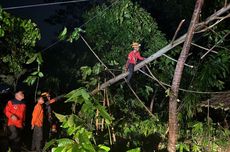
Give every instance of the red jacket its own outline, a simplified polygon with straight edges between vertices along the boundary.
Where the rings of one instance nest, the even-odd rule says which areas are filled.
[[[4,112],[6,116],[8,119],[8,126],[12,126],[12,125],[17,127],[19,128],[23,128],[23,124],[25,120],[25,116],[26,106],[23,102],[15,104],[10,100],[7,104],[4,110]],[[10,117],[13,115],[15,115],[17,118],[17,120],[14,120]]]
[[[144,60],[144,57],[141,57],[139,51],[134,52],[134,50],[132,51],[128,54],[128,62],[132,64],[136,64],[138,58],[140,60]]]

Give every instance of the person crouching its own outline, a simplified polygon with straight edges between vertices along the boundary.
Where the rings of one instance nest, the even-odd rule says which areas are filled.
[[[133,50],[128,54],[127,68],[128,68],[129,73],[127,78],[127,82],[130,82],[131,79],[134,71],[134,67],[138,62],[138,60],[143,61],[145,58],[141,56],[139,51],[140,49],[140,44],[136,42],[133,42],[132,45]]]

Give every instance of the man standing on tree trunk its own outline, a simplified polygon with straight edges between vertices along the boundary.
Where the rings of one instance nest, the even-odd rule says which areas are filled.
[[[138,44],[140,43],[134,42],[132,44],[133,51],[131,51],[128,55],[128,60],[126,64],[126,70],[127,68],[129,72],[128,76],[127,81],[130,82],[130,80],[133,74],[134,70],[134,66],[140,61],[144,60],[145,58],[141,56],[140,55],[140,51],[139,53],[140,47],[142,45]]]
[[[25,116],[26,106],[24,102],[23,103],[24,96],[24,92],[21,90],[17,91],[16,90],[15,97],[13,100],[9,100],[6,106],[4,111],[7,118],[8,119],[7,122],[9,134],[8,136],[9,140],[9,145],[11,149],[12,152],[20,152],[21,150],[21,132],[24,126]]]

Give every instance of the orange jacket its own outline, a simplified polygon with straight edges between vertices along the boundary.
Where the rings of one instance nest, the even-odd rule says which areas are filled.
[[[34,108],[32,115],[32,119],[31,124],[33,126],[37,125],[35,126],[41,127],[43,126],[44,110],[42,105],[38,103],[37,103]],[[56,102],[56,99],[52,99],[48,101],[48,104],[52,104],[52,103]]]
[[[13,104],[13,103],[10,99],[7,104],[4,110],[4,112],[6,116],[8,119],[8,126],[12,126],[12,125],[17,127],[19,128],[23,128],[23,124],[25,120],[25,116],[26,106],[23,102],[17,104]],[[17,120],[14,120],[10,117],[13,115],[15,115],[17,118]]]
[[[41,104],[37,103],[34,108],[32,115],[32,119],[31,124],[32,126],[36,126],[35,125],[39,127],[42,127],[43,123],[44,112],[43,108]]]

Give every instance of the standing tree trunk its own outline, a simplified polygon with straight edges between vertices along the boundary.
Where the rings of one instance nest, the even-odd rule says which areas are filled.
[[[186,36],[182,51],[178,60],[174,74],[171,90],[169,102],[169,128],[168,147],[168,151],[171,152],[176,152],[177,133],[178,129],[177,114],[177,104],[178,92],[182,74],[185,62],[189,52],[193,35],[195,30],[195,27],[198,21],[199,17],[199,16],[203,2],[203,0],[197,0],[196,3],[192,18],[190,24],[187,35]]]

